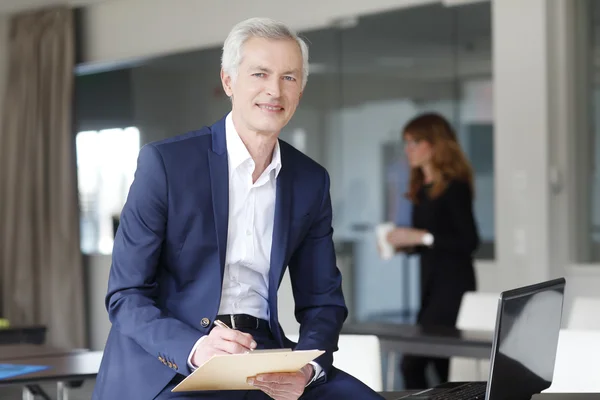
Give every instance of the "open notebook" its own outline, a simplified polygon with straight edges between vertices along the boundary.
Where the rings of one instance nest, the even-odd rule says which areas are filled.
[[[244,354],[222,355],[214,356],[191,374],[171,391],[175,392],[213,390],[257,390],[257,388],[250,385],[246,382],[248,377],[253,377],[259,374],[281,372],[296,372],[325,352],[321,350],[303,350],[293,351],[289,349],[274,349],[272,350],[257,350]]]

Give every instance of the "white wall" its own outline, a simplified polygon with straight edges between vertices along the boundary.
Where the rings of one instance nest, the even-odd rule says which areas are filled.
[[[494,95],[496,133],[495,137],[496,203],[496,229],[498,290],[558,276],[567,276],[567,309],[574,295],[597,295],[600,284],[600,265],[576,267],[569,250],[569,243],[573,235],[569,227],[576,216],[570,198],[576,189],[570,178],[580,172],[574,169],[578,155],[571,152],[576,135],[573,120],[577,118],[571,86],[576,85],[576,74],[565,46],[574,30],[567,22],[575,2],[568,0],[530,0],[526,2],[518,0],[493,1]],[[552,190],[551,175],[554,169],[563,177],[563,190]],[[582,225],[573,229],[585,229]]]
[[[547,55],[547,21],[546,0],[532,0],[525,2],[518,0],[505,0],[493,2],[494,83],[495,125],[495,165],[496,179],[497,263],[503,271],[500,275],[502,288],[529,282],[543,280],[549,277],[549,236],[548,229],[549,207],[548,168],[549,115],[550,111],[547,105],[549,69]]]
[[[233,25],[241,20],[254,16],[270,17],[284,21],[297,30],[314,29],[330,25],[333,21],[340,18],[372,13],[419,4],[439,2],[435,0],[330,0],[326,1],[310,0],[292,2],[272,0],[263,0],[259,2],[236,0],[229,1],[215,0],[176,0],[172,1],[156,0],[122,0],[91,5],[85,8],[83,30],[84,62],[102,64],[142,58],[220,45]]]

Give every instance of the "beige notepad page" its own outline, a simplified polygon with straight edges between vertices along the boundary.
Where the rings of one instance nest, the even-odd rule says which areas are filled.
[[[258,389],[246,383],[247,377],[253,377],[259,374],[279,372],[295,372],[325,352],[321,350],[304,350],[292,351],[288,349],[278,349],[276,350],[256,350],[247,354],[221,355],[214,356],[175,387],[171,392],[214,390],[253,390]]]

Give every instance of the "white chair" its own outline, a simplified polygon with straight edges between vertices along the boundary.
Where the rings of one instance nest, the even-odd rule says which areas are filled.
[[[475,292],[468,292],[464,294],[458,314],[456,326],[458,329],[486,331],[493,332],[495,328],[499,295],[498,293]],[[489,373],[489,360],[482,360],[459,357],[451,357],[450,362],[449,381],[474,381],[487,380]]]
[[[573,304],[570,310],[570,314],[568,318],[567,325],[567,329],[586,330],[600,330],[600,305],[600,298],[588,297],[575,297]]]
[[[544,392],[567,392],[572,393],[595,392],[600,392],[600,331],[564,329],[560,331],[552,385]]]
[[[333,354],[334,359],[333,364],[335,367],[357,378],[376,392],[382,391],[382,367],[380,343],[378,337],[373,335],[340,335],[338,343],[339,350]],[[285,335],[292,341],[297,342],[299,335]]]

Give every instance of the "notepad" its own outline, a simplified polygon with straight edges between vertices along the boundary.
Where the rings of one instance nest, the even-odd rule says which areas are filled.
[[[196,370],[174,388],[172,392],[215,390],[258,390],[257,388],[247,383],[247,378],[266,373],[289,372],[296,372],[325,352],[321,350],[304,350],[292,351],[288,349],[277,349],[273,350],[257,350],[244,354],[215,355]]]
[[[0,380],[31,373],[40,371],[49,368],[48,366],[32,365],[7,364],[0,364]]]

